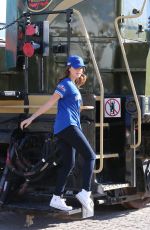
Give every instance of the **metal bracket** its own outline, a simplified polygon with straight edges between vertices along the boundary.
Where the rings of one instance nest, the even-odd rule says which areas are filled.
[[[25,227],[31,227],[29,226],[33,225],[33,223],[34,215],[31,215],[27,214],[26,217]]]

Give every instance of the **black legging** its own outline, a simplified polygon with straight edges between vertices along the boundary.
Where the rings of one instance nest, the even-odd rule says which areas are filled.
[[[70,126],[65,129],[59,133],[57,135],[59,143],[61,147],[61,153],[63,156],[62,163],[62,167],[59,168],[56,186],[54,194],[58,196],[60,196],[64,191],[67,177],[68,177],[72,169],[74,168],[75,164],[75,155],[76,151],[80,153],[82,156],[84,160],[83,173],[83,186],[82,188],[88,191],[90,191],[91,183],[92,176],[95,162],[96,156],[88,141],[83,133],[78,127],[74,126]]]

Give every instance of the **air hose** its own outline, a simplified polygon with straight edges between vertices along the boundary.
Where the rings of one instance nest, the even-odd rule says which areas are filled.
[[[8,159],[6,163],[9,170],[17,175],[22,177],[26,179],[25,180],[29,181],[33,181],[37,180],[39,176],[49,168],[57,165],[60,159],[58,156],[59,154],[57,150],[57,146],[56,144],[57,140],[53,137],[52,133],[29,133],[25,132],[27,133],[21,133],[21,136],[17,135],[17,137],[13,138],[13,144],[10,145],[10,150],[9,148],[7,159]],[[10,154],[13,150],[14,151],[13,156],[14,157],[10,158]]]

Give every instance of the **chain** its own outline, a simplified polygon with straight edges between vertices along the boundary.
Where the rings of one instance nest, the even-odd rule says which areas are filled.
[[[19,22],[21,18],[28,16],[28,13],[23,13],[21,16],[9,24],[5,25],[4,27],[0,28],[0,30],[3,30],[8,28],[16,23],[18,23]]]

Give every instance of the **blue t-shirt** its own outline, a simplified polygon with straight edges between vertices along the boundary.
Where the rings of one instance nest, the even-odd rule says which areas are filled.
[[[78,89],[71,79],[69,78],[65,78],[58,84],[55,90],[55,93],[59,94],[61,97],[58,102],[58,109],[55,121],[54,128],[54,134],[56,134],[71,125],[77,126],[80,128],[81,128],[80,121],[80,108],[82,101],[81,95]]]

